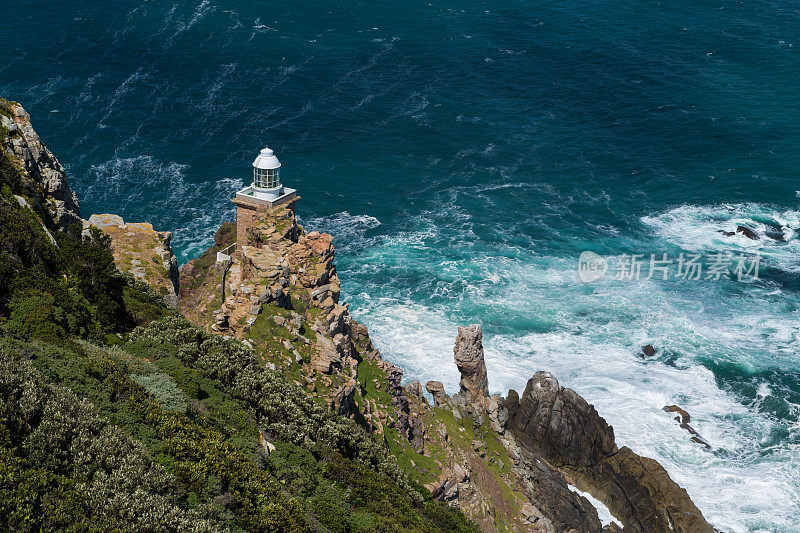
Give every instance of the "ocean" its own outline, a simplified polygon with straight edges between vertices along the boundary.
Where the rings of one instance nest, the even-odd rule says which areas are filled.
[[[234,217],[231,195],[251,179],[251,161],[267,142],[281,159],[284,184],[298,189],[301,224],[334,234],[343,295],[355,317],[367,324],[384,357],[406,368],[405,379],[441,380],[451,394],[459,386],[451,349],[458,324],[480,323],[483,327],[491,392],[521,391],[534,372],[545,369],[589,400],[614,428],[618,443],[659,461],[690,495],[710,522],[724,531],[800,531],[800,113],[800,9],[790,0],[639,2],[384,2],[172,0],[98,2],[9,0],[3,4],[4,31],[0,33],[0,94],[25,105],[41,138],[65,165],[84,214],[110,212],[174,232],[173,244],[182,264],[208,247],[219,224]],[[608,259],[606,276],[593,282],[580,281],[577,258],[586,250]],[[687,410],[710,450],[694,442],[662,407],[673,403]],[[739,225],[755,230],[761,239],[723,235]],[[649,276],[650,258],[667,259],[668,268]],[[697,280],[684,267],[696,257],[705,269]],[[759,265],[759,273],[735,269],[741,257]],[[658,349],[652,358],[637,356],[645,343]]]

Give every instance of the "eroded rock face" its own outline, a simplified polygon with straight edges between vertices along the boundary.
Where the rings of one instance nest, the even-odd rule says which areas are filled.
[[[528,382],[511,426],[515,434],[523,436],[523,442],[535,442],[538,449],[557,465],[584,466],[590,467],[595,465],[604,457],[616,452],[613,428],[606,423],[596,410],[574,391],[559,386],[558,381],[548,372],[537,372]]]
[[[315,370],[325,373],[331,373],[334,369],[342,367],[342,358],[332,340],[322,335],[316,334],[317,348],[312,354],[311,363]]]
[[[416,379],[409,382],[403,387],[405,394],[409,399],[413,398],[424,402],[423,390],[421,384],[419,380]]]
[[[41,141],[31,125],[29,114],[18,104],[3,100],[0,104],[11,113],[11,118],[0,113],[0,125],[6,128],[9,134],[5,139],[0,139],[12,160],[20,169],[27,182],[23,184],[49,214],[60,231],[74,226],[79,232],[81,227],[81,218],[79,204],[76,194],[68,185],[64,168],[50,151]]]
[[[602,526],[596,510],[589,501],[569,489],[563,474],[538,458],[525,448],[517,450],[513,470],[520,477],[530,501],[523,509],[523,515],[533,524],[541,526],[548,531],[574,531],[600,533]]]
[[[467,401],[474,401],[488,395],[488,382],[482,343],[482,330],[480,325],[474,324],[469,326],[458,328],[458,334],[454,348],[454,356],[455,362],[461,374],[460,389],[461,393],[466,396]]]
[[[434,406],[439,407],[446,403],[449,399],[448,395],[445,392],[442,382],[438,381],[428,381],[426,384],[426,389],[433,397]]]
[[[353,378],[344,384],[334,397],[330,404],[333,411],[339,415],[351,417],[355,412],[357,408],[355,402],[355,394],[357,387],[357,383]]]
[[[626,531],[645,532],[713,532],[686,492],[674,482],[660,464],[651,459],[639,456],[627,447],[617,448],[612,427],[585,400],[572,390],[561,387],[553,376],[545,372],[538,372],[529,381],[522,396],[518,401],[511,392],[506,402],[510,418],[509,427],[518,444],[531,453],[540,455],[552,465],[569,472],[580,489],[591,493],[607,505],[612,514],[623,522]]]

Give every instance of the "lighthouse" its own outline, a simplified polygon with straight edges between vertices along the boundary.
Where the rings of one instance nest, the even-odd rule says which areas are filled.
[[[284,187],[281,178],[281,164],[273,150],[267,146],[261,150],[253,162],[253,176],[251,184],[237,192],[232,201],[237,207],[236,215],[237,231],[237,251],[241,249],[247,239],[247,231],[254,225],[257,213],[272,209],[279,205],[288,204],[288,208],[294,212],[296,202],[299,198],[295,189]]]

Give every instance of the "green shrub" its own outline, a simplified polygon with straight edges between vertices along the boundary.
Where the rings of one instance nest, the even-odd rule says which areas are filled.
[[[160,373],[154,373],[147,375],[136,374],[131,377],[150,394],[155,397],[163,409],[168,411],[185,412],[187,408],[187,403],[186,398],[176,384],[174,379],[167,375]]]
[[[44,280],[39,285],[41,289],[29,287],[20,288],[15,291],[8,306],[10,313],[5,325],[6,331],[19,338],[39,338],[54,341],[73,335],[83,338],[97,335],[99,327],[94,318],[92,310],[89,304],[79,291],[73,290],[54,280]]]
[[[179,356],[183,363],[198,369],[203,376],[218,381],[223,391],[242,401],[255,412],[257,421],[282,439],[312,450],[329,447],[388,476],[404,487],[412,498],[421,501],[421,495],[411,488],[407,477],[387,450],[375,442],[365,430],[350,420],[333,414],[326,405],[308,396],[304,390],[278,373],[265,368],[254,357],[252,350],[238,342],[205,333],[181,318],[167,318],[136,329],[130,334],[133,341],[148,340],[155,344],[172,344],[179,347]]]
[[[224,521],[206,515],[207,509],[184,510],[177,498],[181,491],[176,479],[152,461],[144,448],[98,414],[92,405],[65,388],[47,383],[42,374],[33,368],[29,362],[20,360],[19,347],[0,340],[0,447],[4,448],[0,456],[0,523],[3,529],[30,531],[70,529],[86,530],[197,531],[223,531],[228,529]]]

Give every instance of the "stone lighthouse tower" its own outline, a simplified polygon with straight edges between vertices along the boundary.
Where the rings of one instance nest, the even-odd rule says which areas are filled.
[[[295,203],[299,198],[296,190],[283,186],[280,174],[281,164],[271,148],[265,147],[260,152],[252,164],[253,168],[253,177],[251,185],[237,192],[233,200],[237,208],[236,218],[237,226],[237,252],[245,244],[248,229],[252,227],[255,221],[256,213],[268,210],[283,204],[290,204],[288,208],[294,211]]]

